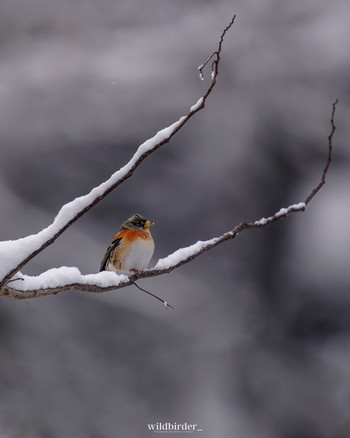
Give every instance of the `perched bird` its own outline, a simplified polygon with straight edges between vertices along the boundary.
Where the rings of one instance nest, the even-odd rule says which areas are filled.
[[[100,271],[114,271],[118,272],[141,271],[147,267],[152,257],[154,250],[154,243],[149,227],[154,223],[138,214],[134,214],[122,224],[117,234],[113,237],[112,241],[105,254],[100,265]]]

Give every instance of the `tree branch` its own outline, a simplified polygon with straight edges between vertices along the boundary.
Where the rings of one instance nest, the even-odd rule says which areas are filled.
[[[152,138],[148,140],[140,146],[130,161],[118,171],[111,176],[110,179],[95,188],[88,194],[72,201],[61,208],[54,221],[50,226],[35,235],[13,241],[0,243],[0,255],[3,261],[0,267],[0,288],[3,286],[32,259],[54,242],[62,234],[79,219],[127,179],[132,176],[134,172],[145,159],[159,148],[168,143],[175,134],[198,112],[205,107],[206,101],[215,86],[219,70],[220,56],[225,35],[234,23],[236,16],[235,14],[226,28],[225,28],[220,37],[218,48],[210,58],[214,58],[212,75],[210,84],[203,96],[190,109],[188,113],[170,126],[160,131]],[[10,265],[5,263],[6,254],[9,250],[17,256],[12,258]],[[23,250],[27,247],[27,251]]]
[[[212,67],[211,82],[205,93],[186,115],[169,127],[164,129],[140,146],[130,161],[108,180],[92,190],[89,194],[76,199],[62,207],[52,224],[37,234],[13,241],[0,243],[0,254],[5,262],[6,251],[11,250],[11,268],[7,266],[0,268],[3,280],[0,284],[0,295],[18,299],[23,299],[53,295],[65,291],[79,291],[99,293],[122,288],[132,285],[155,297],[169,307],[165,301],[140,287],[135,282],[140,279],[166,274],[181,266],[190,262],[199,256],[226,241],[234,239],[242,231],[266,227],[293,213],[304,211],[306,207],[324,185],[332,159],[333,139],[336,128],[335,123],[335,113],[338,99],[333,103],[330,121],[331,129],[328,138],[328,155],[319,183],[312,189],[303,202],[281,209],[270,217],[251,222],[243,222],[224,234],[205,241],[200,241],[185,248],[180,249],[158,261],[154,268],[133,274],[129,276],[110,272],[101,272],[97,274],[82,275],[76,267],[62,267],[49,270],[36,277],[22,275],[19,271],[26,263],[50,245],[69,227],[117,187],[130,177],[143,160],[170,140],[187,122],[190,118],[204,107],[207,99],[214,88],[219,71],[219,65],[224,37],[235,21],[235,15],[221,35],[217,51],[210,56],[205,63],[198,67],[201,79],[203,76],[203,69],[212,60]]]
[[[337,98],[332,105],[332,110],[330,122],[331,124],[331,130],[328,136],[328,154],[326,163],[324,168],[322,172],[321,178],[319,184],[316,186],[305,200],[305,204],[307,205],[319,191],[325,183],[326,177],[332,158],[332,151],[333,149],[332,140],[336,129],[334,117],[335,117],[336,106],[340,100]]]
[[[306,197],[304,202],[291,205],[286,208],[282,208],[272,216],[252,222],[245,222],[241,223],[229,231],[217,237],[204,241],[200,241],[190,246],[180,249],[169,255],[165,258],[158,261],[154,268],[130,275],[130,276],[117,274],[113,272],[103,272],[96,274],[82,275],[77,268],[60,268],[67,277],[74,277],[81,281],[68,282],[52,287],[30,289],[26,283],[26,279],[34,278],[26,276],[22,277],[18,275],[10,281],[23,280],[18,283],[18,288],[10,287],[8,284],[0,290],[0,295],[21,299],[47,296],[56,294],[63,291],[81,291],[98,293],[105,292],[126,287],[136,283],[134,282],[140,279],[157,276],[169,273],[179,267],[192,261],[199,256],[226,241],[234,239],[242,231],[261,228],[268,226],[294,213],[305,211],[307,205],[319,191],[325,183],[326,178],[332,159],[333,139],[336,128],[335,123],[335,112],[338,99],[332,104],[331,123],[331,129],[328,139],[328,153],[326,163],[323,169],[320,181],[311,191]],[[60,270],[54,269],[42,274],[38,278],[42,277],[42,284],[47,283],[48,279],[57,277],[56,273]],[[165,302],[157,297],[160,301]]]

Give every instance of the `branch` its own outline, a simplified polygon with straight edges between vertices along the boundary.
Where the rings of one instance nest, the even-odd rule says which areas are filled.
[[[185,248],[179,249],[165,258],[158,261],[154,268],[128,276],[109,272],[101,272],[97,274],[82,275],[77,268],[64,267],[47,271],[37,277],[24,276],[18,275],[10,281],[13,282],[20,280],[16,288],[6,285],[0,291],[0,295],[19,299],[39,297],[53,295],[63,291],[81,291],[99,293],[122,288],[135,284],[135,280],[166,274],[181,266],[190,262],[199,256],[226,241],[234,239],[242,231],[266,227],[294,213],[305,211],[307,205],[320,190],[325,183],[326,177],[332,160],[333,138],[336,129],[335,124],[335,112],[338,99],[332,104],[331,123],[331,129],[328,139],[328,153],[326,163],[323,169],[320,181],[312,190],[303,202],[281,209],[272,216],[252,222],[243,222],[220,236],[204,241],[200,241]],[[163,299],[157,298],[164,303]]]
[[[158,132],[155,136],[139,146],[136,152],[129,162],[106,181],[95,188],[89,194],[80,197],[64,205],[58,213],[53,223],[45,229],[34,235],[13,241],[0,242],[0,258],[2,261],[0,268],[0,288],[7,284],[12,277],[18,272],[32,259],[54,242],[63,233],[79,219],[127,179],[132,176],[134,172],[145,159],[159,148],[168,143],[175,134],[198,112],[205,107],[206,101],[215,86],[219,70],[220,57],[224,38],[226,34],[234,23],[236,16],[234,16],[228,25],[221,34],[217,51],[214,52],[209,59],[215,58],[212,65],[213,69],[210,84],[203,96],[190,109],[188,113],[170,126]],[[6,257],[10,252],[12,257]]]
[[[336,129],[334,117],[335,117],[336,105],[337,105],[339,101],[338,97],[332,105],[332,110],[330,122],[331,124],[331,130],[328,136],[328,154],[326,163],[324,168],[322,174],[319,184],[316,186],[305,200],[305,204],[307,205],[319,191],[323,186],[325,183],[326,177],[332,158],[332,151],[333,149],[332,140]]]

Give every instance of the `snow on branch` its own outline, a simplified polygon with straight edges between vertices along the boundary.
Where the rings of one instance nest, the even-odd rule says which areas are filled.
[[[0,242],[0,288],[4,286],[24,266],[32,259],[55,241],[60,235],[110,193],[127,179],[132,176],[134,172],[143,161],[150,155],[162,146],[168,143],[173,136],[198,112],[205,107],[206,101],[216,84],[216,81],[219,70],[220,56],[225,35],[234,23],[236,17],[235,14],[226,28],[225,28],[220,37],[218,48],[209,59],[215,58],[212,64],[212,72],[210,84],[203,96],[192,106],[187,114],[171,125],[159,131],[156,135],[139,146],[136,152],[129,162],[116,172],[106,181],[91,190],[91,192],[72,201],[64,205],[58,213],[52,224],[38,233],[16,240]],[[202,76],[202,70],[200,70]]]
[[[268,218],[261,218],[253,222],[242,222],[231,230],[217,237],[195,243],[187,247],[179,249],[166,257],[159,260],[153,268],[127,276],[113,272],[102,272],[95,274],[82,275],[77,267],[63,267],[51,269],[37,276],[30,276],[24,275],[19,271],[26,263],[51,244],[70,226],[123,182],[132,175],[135,170],[145,158],[170,140],[194,114],[203,108],[207,99],[216,83],[222,45],[226,33],[234,23],[235,15],[221,35],[218,49],[198,68],[202,79],[204,67],[212,60],[212,72],[210,85],[205,93],[186,115],[170,126],[160,131],[152,138],[140,146],[130,161],[106,181],[86,195],[76,199],[62,207],[52,224],[37,234],[13,241],[0,242],[0,255],[2,262],[0,268],[0,295],[20,299],[39,297],[53,295],[63,291],[81,291],[99,293],[135,285],[135,281],[139,279],[157,276],[168,273],[181,266],[190,262],[200,255],[226,241],[234,239],[238,234],[246,230],[262,228],[270,225],[294,213],[304,211],[309,203],[324,185],[332,158],[333,138],[335,131],[335,112],[338,99],[333,103],[330,121],[331,129],[328,138],[328,155],[319,183],[313,188],[304,201],[281,209]],[[168,307],[167,303],[160,299]]]
[[[0,295],[4,295],[15,298],[29,298],[53,295],[63,291],[74,290],[99,293],[122,288],[134,284],[136,280],[149,277],[153,277],[168,273],[181,266],[190,262],[200,255],[226,241],[234,239],[241,231],[266,227],[294,213],[305,211],[307,205],[324,185],[332,158],[333,138],[336,129],[334,119],[338,99],[332,104],[331,125],[331,131],[328,137],[328,151],[327,160],[322,172],[320,181],[307,196],[304,201],[281,209],[268,218],[262,218],[253,222],[243,222],[224,234],[205,241],[200,241],[187,247],[179,249],[166,257],[158,261],[154,268],[130,275],[120,275],[113,272],[103,272],[96,274],[82,275],[76,267],[63,267],[47,271],[36,277],[25,276],[19,273],[0,291]]]

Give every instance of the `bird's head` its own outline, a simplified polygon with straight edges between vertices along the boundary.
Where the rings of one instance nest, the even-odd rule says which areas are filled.
[[[129,218],[122,224],[121,229],[147,229],[152,225],[155,223],[150,220],[146,219],[142,216],[139,214],[135,214]]]

